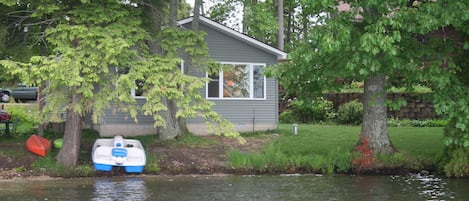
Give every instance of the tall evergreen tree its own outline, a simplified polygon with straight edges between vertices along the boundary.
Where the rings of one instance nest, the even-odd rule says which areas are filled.
[[[38,85],[45,81],[49,84],[44,88],[47,103],[42,110],[41,122],[58,121],[63,108],[66,112],[66,122],[63,146],[58,155],[58,161],[66,167],[75,167],[78,161],[82,124],[84,115],[91,113],[92,121],[96,122],[103,114],[104,109],[115,108],[128,112],[136,122],[138,113],[154,116],[155,126],[164,126],[168,119],[160,114],[170,108],[161,100],[171,100],[178,109],[173,115],[177,118],[183,118],[199,116],[209,121],[217,123],[215,133],[227,135],[239,135],[232,131],[230,125],[211,109],[212,104],[200,95],[199,89],[205,85],[205,80],[182,73],[179,66],[180,60],[178,56],[179,50],[186,50],[193,58],[203,58],[208,52],[202,35],[189,31],[184,31],[176,28],[158,29],[162,26],[155,26],[142,28],[142,8],[146,7],[135,5],[160,2],[124,2],[112,0],[96,1],[48,1],[21,2],[4,0],[0,2],[9,6],[28,4],[27,8],[31,18],[44,18],[50,23],[45,32],[45,39],[50,47],[49,54],[45,56],[32,56],[27,63],[9,59],[0,61],[0,65],[4,66],[10,74],[18,75],[25,83]],[[137,83],[142,80],[146,80],[141,87],[145,94],[145,103],[141,105],[130,95],[130,91],[138,88]],[[159,54],[149,50],[156,47],[165,52],[165,54]],[[151,40],[160,39],[158,46],[151,46]]]

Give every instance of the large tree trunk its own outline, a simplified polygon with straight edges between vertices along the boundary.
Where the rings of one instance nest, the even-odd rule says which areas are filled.
[[[80,149],[80,143],[82,127],[82,115],[76,112],[71,109],[67,109],[67,117],[65,127],[65,132],[63,140],[63,145],[61,149],[58,154],[57,159],[59,163],[66,167],[72,168],[76,167],[78,160]],[[72,105],[78,101],[78,95],[72,95]]]
[[[278,18],[279,27],[278,34],[278,49],[282,50],[283,52],[284,48],[284,9],[283,0],[278,0],[278,14],[277,12]]]
[[[385,105],[386,98],[386,94],[384,90],[386,79],[385,75],[378,74],[369,76],[365,82],[364,87],[365,88],[364,92],[363,107],[364,105],[363,116],[363,123],[361,133],[361,137],[365,137],[369,143],[369,147],[373,153],[379,153],[390,154],[396,152],[392,144],[388,133],[387,122],[387,109]]]
[[[287,24],[285,40],[283,41],[286,41],[288,45],[289,44],[291,43],[291,35],[293,31],[292,25],[293,23],[293,21],[294,5],[292,2],[289,2],[288,12],[287,19]]]
[[[193,19],[192,24],[192,30],[196,32],[198,31],[199,25],[200,9],[202,2],[202,0],[195,0],[194,5]]]
[[[167,108],[167,110],[158,112],[165,121],[165,127],[158,127],[158,133],[159,139],[166,140],[170,139],[174,139],[177,137],[182,135],[185,128],[184,120],[180,120],[176,117],[177,109],[176,104],[173,100],[169,100],[163,96],[162,102]],[[172,0],[170,4],[170,20],[177,18],[178,0]],[[158,41],[154,41],[152,45],[153,46],[152,51],[153,54],[163,54],[161,50],[160,45]],[[201,2],[201,0],[195,0],[196,6],[195,10],[199,10]],[[152,21],[161,21],[159,17],[154,16]],[[195,13],[199,12],[194,11],[194,21],[198,22],[198,18],[196,21]],[[153,23],[157,26],[161,26],[161,22],[157,23]],[[176,26],[176,23],[169,23],[170,26]],[[157,30],[161,30],[161,27],[156,27]]]
[[[177,26],[177,17],[179,4],[178,0],[171,0],[170,5],[170,13],[169,26],[173,27]]]
[[[164,103],[167,108],[167,110],[166,111],[162,111],[159,113],[163,118],[165,121],[165,127],[159,127],[158,129],[159,139],[163,140],[174,139],[177,137],[182,135],[182,131],[179,120],[177,119],[175,115],[177,111],[177,107],[175,105],[174,101],[170,100],[165,99],[167,98],[162,98],[162,102]]]

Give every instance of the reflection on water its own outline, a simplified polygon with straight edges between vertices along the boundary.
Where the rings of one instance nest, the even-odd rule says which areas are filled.
[[[127,178],[122,180],[117,180],[117,181],[109,179],[97,179],[94,184],[94,191],[92,200],[100,201],[117,200],[123,200],[125,197],[125,200],[147,200],[147,192],[145,182],[142,178]]]
[[[417,174],[405,176],[376,176],[310,175],[252,176],[141,176],[101,178],[67,179],[36,181],[25,180],[19,181],[0,181],[0,201],[19,200],[48,200],[63,200],[72,201],[91,200],[95,201],[128,200],[137,201],[144,200],[171,201],[175,200],[182,201],[277,201],[312,200],[349,201],[381,201],[386,200],[401,201],[408,201],[451,200],[449,201],[469,200],[469,196],[466,192],[469,187],[469,179],[449,179],[432,176],[421,176]]]
[[[422,176],[418,174],[413,174],[408,177],[404,177],[394,176],[391,177],[391,181],[403,185],[403,191],[408,192],[417,192],[421,196],[429,200],[448,200],[455,199],[456,193],[451,191],[448,187],[447,181],[441,178],[432,175],[426,176]]]

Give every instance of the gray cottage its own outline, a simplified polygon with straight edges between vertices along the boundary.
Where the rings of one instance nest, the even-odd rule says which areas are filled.
[[[214,110],[234,124],[237,131],[244,132],[275,129],[278,123],[278,81],[273,78],[266,78],[263,74],[263,68],[286,58],[288,54],[284,52],[202,16],[200,16],[199,25],[199,31],[207,32],[205,40],[208,46],[210,56],[232,70],[212,75],[205,73],[190,73],[196,76],[209,77],[213,80],[206,84],[205,88],[201,90],[203,96],[215,103]],[[94,129],[100,132],[101,136],[127,135],[143,135],[156,133],[151,116],[138,116],[138,124],[126,114],[112,111],[107,111],[97,124],[87,124]],[[201,119],[187,119],[188,130],[197,135],[209,135],[205,122]],[[180,26],[190,29],[192,24],[193,17],[177,21]],[[132,93],[139,102],[145,100]],[[184,70],[184,65],[191,65],[186,62],[182,62]]]

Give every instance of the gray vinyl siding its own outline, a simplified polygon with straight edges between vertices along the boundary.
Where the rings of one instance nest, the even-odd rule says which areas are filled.
[[[212,100],[216,105],[212,108],[225,118],[235,124],[247,124],[266,123],[274,124],[278,123],[278,103],[277,99],[278,94],[277,81],[272,78],[266,78],[266,100]],[[206,41],[208,45],[210,57],[218,61],[223,62],[256,63],[268,65],[277,63],[277,55],[271,54],[265,51],[213,28],[212,28],[200,22],[200,30],[207,33],[206,37]],[[114,125],[135,126],[135,122],[127,112],[121,112],[116,108],[105,110],[105,116],[100,118],[98,125]],[[148,126],[154,124],[153,117],[140,114],[138,116],[138,127]],[[203,122],[203,119],[188,119],[187,124],[193,123],[198,124]],[[205,72],[193,72],[189,74],[201,77],[205,77]],[[188,61],[185,56],[181,56],[185,60],[184,65],[185,70],[190,69]],[[139,104],[143,105],[144,99],[137,99]],[[205,87],[200,91],[205,98]],[[190,23],[183,25],[188,28],[192,27]]]
[[[245,100],[213,99],[209,99],[216,104],[213,109],[225,118],[233,123],[278,123],[277,81],[272,78],[266,78],[266,96],[265,100]],[[207,33],[205,40],[209,48],[210,57],[221,62],[257,63],[268,65],[277,63],[277,56],[266,52],[260,49],[246,43],[236,38],[231,37],[203,24],[200,24],[199,30]],[[201,123],[202,119],[190,119],[187,123]],[[196,76],[205,76],[205,72],[197,72]],[[205,98],[205,88],[200,91]],[[190,27],[190,23],[185,25]]]
[[[131,125],[135,124],[135,122],[128,112],[123,112],[118,110],[118,106],[117,106],[113,108],[115,109],[108,109],[104,110],[104,115],[100,120],[99,124],[127,124]],[[153,116],[144,115],[142,114],[137,114],[138,124],[142,124],[145,125],[150,124],[154,124]],[[145,100],[141,99],[137,99],[137,101],[139,105],[143,105]]]
[[[239,62],[260,63],[273,64],[277,62],[277,56],[264,51],[260,49],[246,43],[238,39],[231,37],[203,24],[200,24],[200,31],[206,32],[205,40],[209,48],[209,53],[212,58],[218,61],[223,62]],[[187,24],[186,27],[190,27],[190,24]]]

